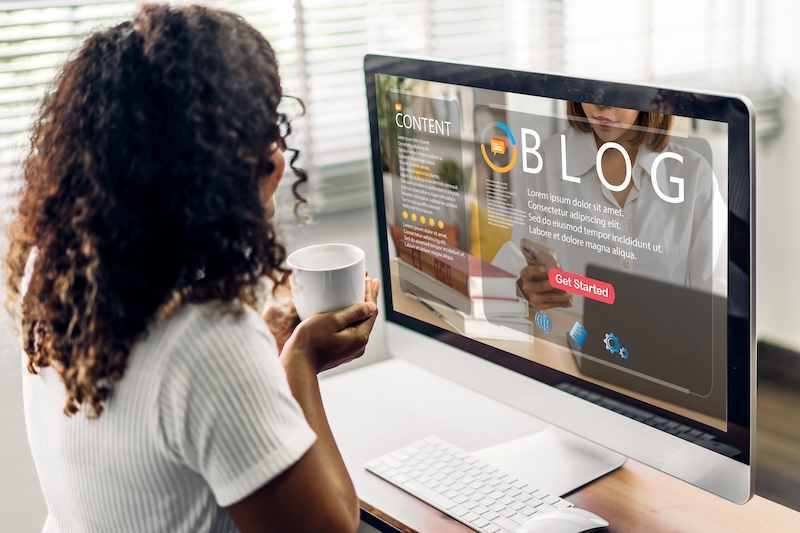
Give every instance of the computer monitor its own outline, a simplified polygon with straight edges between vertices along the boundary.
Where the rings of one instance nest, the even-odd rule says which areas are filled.
[[[558,492],[565,493],[633,458],[740,504],[753,495],[755,407],[753,172],[754,168],[754,112],[745,97],[401,57],[368,54],[365,61],[377,222],[383,273],[387,347],[390,353],[540,418],[591,443],[564,461],[566,471],[594,456],[602,463],[571,474]],[[518,442],[501,451],[522,469],[532,456]]]

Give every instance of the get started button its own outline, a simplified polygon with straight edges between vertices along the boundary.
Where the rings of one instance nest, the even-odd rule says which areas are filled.
[[[549,281],[554,288],[562,290],[599,301],[610,305],[614,303],[615,299],[615,294],[614,287],[609,283],[554,268],[550,268],[548,275]]]

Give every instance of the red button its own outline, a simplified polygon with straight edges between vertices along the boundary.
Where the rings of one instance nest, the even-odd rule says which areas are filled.
[[[551,268],[548,275],[550,284],[555,288],[599,301],[608,304],[613,304],[615,300],[615,291],[613,286],[609,283],[583,276],[563,271],[555,268]]]

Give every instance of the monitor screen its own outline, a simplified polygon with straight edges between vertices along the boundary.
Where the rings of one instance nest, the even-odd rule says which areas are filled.
[[[460,380],[459,356],[481,359],[555,390],[546,405],[526,406],[527,411],[738,502],[752,495],[753,419],[753,333],[751,312],[753,117],[746,100],[738,97],[397,57],[367,56],[365,65],[372,140],[374,177],[390,351],[402,357],[403,348],[391,332],[412,331],[430,352],[415,359],[437,366],[439,344],[452,348],[444,374]],[[647,437],[640,443],[618,443],[573,416],[565,423],[559,415],[562,401],[572,409],[604,410]],[[716,464],[701,475],[681,475],[691,464]],[[478,378],[473,385],[491,395],[498,385],[483,385]]]

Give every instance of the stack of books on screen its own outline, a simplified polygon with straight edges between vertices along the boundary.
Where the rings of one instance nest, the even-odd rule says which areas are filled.
[[[518,277],[468,254],[445,254],[435,257],[428,253],[398,245],[399,258],[395,259],[402,291],[418,300],[433,314],[465,336],[489,339],[532,340],[533,326],[528,319],[528,302],[517,295],[517,281]]]

